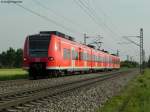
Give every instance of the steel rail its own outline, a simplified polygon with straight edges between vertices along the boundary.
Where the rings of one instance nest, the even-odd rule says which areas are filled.
[[[58,94],[60,94],[64,92],[79,88],[87,85],[93,84],[97,82],[102,81],[119,76],[121,76],[122,73],[128,73],[133,71],[134,70],[130,70],[128,71],[120,71],[113,73],[108,73],[107,75],[103,76],[99,76],[92,78],[85,79],[77,81],[71,82],[72,83],[67,83],[60,85],[53,86],[51,87],[37,88],[34,90],[29,90],[25,92],[26,91],[21,92],[17,94],[11,93],[10,95],[9,93],[0,97],[1,98],[0,103],[0,111],[5,110],[12,107],[18,106],[22,104],[26,104],[24,103],[35,101],[39,99],[51,96]]]
[[[78,83],[79,82],[88,80],[93,79],[104,77],[106,77],[113,74],[118,73],[120,73],[121,72],[121,73],[125,71],[115,71],[116,72],[105,73],[104,75],[96,76],[91,78],[81,79],[77,81],[73,81],[60,84],[52,86],[46,85],[48,86],[42,86],[34,87],[26,89],[19,90],[10,92],[7,92],[0,94],[0,102],[1,100],[1,99],[6,98],[17,95],[22,94],[24,94],[29,92],[40,91],[46,89],[55,88],[59,86],[62,86],[66,84]]]

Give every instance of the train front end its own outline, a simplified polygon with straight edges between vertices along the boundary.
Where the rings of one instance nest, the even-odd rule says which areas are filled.
[[[51,38],[50,34],[39,34],[35,35],[31,35],[26,38],[24,46],[23,59],[23,68],[29,71],[29,77],[32,78],[36,79],[38,75],[39,76],[43,76],[47,75],[46,66],[47,66],[48,58],[48,50],[50,46],[50,42]]]

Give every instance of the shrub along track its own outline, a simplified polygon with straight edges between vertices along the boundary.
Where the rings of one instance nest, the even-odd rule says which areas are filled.
[[[44,86],[42,86],[34,88],[27,89],[23,89],[19,91],[15,91],[3,94],[0,95],[0,111],[17,111],[27,109],[34,105],[39,104],[37,103],[42,103],[44,99],[49,98],[47,97],[52,97],[63,93],[70,92],[76,89],[80,89],[80,88],[96,84],[98,82],[104,81],[113,78],[117,78],[130,72],[135,71],[135,68],[134,70],[122,71],[118,71],[111,73],[107,73],[106,75],[102,76],[98,76],[90,78],[88,78],[76,81],[66,83],[53,86],[48,85]]]

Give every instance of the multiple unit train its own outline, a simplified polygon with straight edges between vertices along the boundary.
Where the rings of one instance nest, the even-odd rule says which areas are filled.
[[[38,76],[42,75],[46,75],[47,76],[49,74],[53,75],[62,73],[75,72],[89,72],[107,69],[110,70],[115,69],[119,69],[120,67],[120,59],[118,56],[112,55],[102,51],[94,49],[92,46],[85,45],[74,41],[73,38],[62,33],[55,31],[43,31],[38,34],[34,35],[27,36],[25,41],[23,55],[23,68],[28,70],[29,72],[29,76],[35,78]]]

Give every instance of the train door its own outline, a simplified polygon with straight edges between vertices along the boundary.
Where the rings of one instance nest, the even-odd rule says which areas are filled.
[[[94,69],[94,51],[92,49],[91,54],[91,68]]]
[[[84,62],[84,68],[87,68],[87,51],[84,51],[83,56],[84,60],[83,58]]]
[[[92,49],[90,49],[90,54],[89,58],[90,64],[90,69],[92,69]]]
[[[72,59],[71,60],[72,68],[73,72],[75,68],[75,61],[74,56],[75,58],[74,54],[75,56],[75,48],[72,47]]]
[[[59,66],[59,70],[62,65],[62,63],[63,57],[62,59],[63,55],[61,49],[61,41],[62,40],[58,39],[58,43],[55,45],[55,49],[57,49],[57,66]]]

